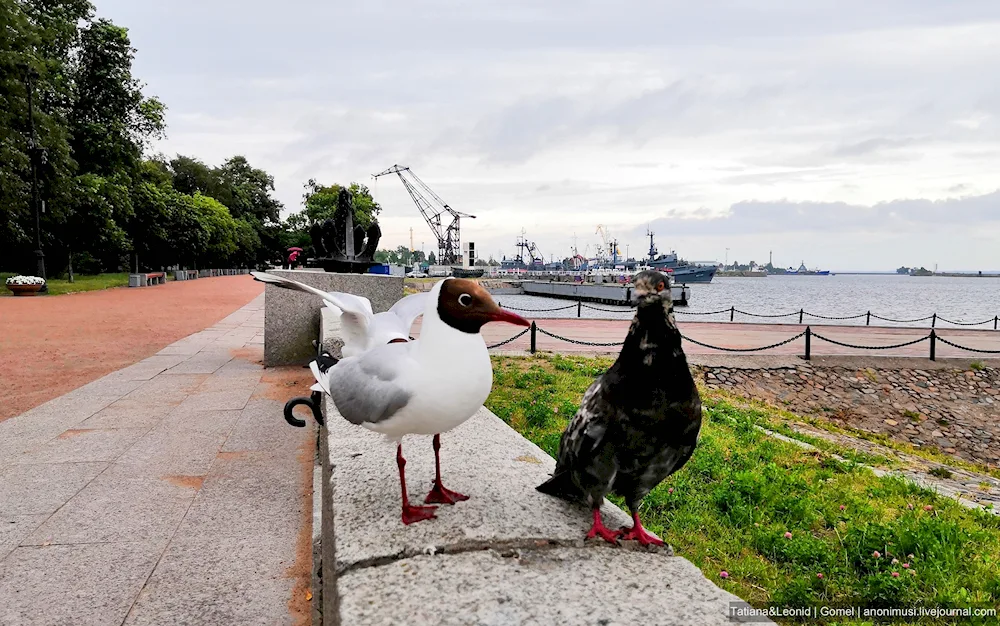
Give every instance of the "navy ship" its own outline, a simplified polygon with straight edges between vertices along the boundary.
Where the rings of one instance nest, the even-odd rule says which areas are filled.
[[[718,269],[714,266],[700,266],[691,264],[687,261],[679,260],[675,251],[671,251],[669,254],[659,255],[653,239],[654,233],[647,231],[650,241],[649,257],[645,264],[646,267],[667,273],[672,277],[674,282],[679,284],[694,283],[710,283]]]

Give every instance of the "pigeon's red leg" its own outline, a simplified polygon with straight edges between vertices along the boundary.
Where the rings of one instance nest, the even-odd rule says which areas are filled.
[[[425,503],[430,503],[453,504],[459,501],[469,500],[469,496],[447,489],[443,486],[441,481],[440,458],[440,434],[435,434],[433,440],[433,447],[435,455],[436,467],[436,474],[432,489],[425,498]]]
[[[633,511],[632,514],[633,524],[632,528],[623,528],[618,532],[623,533],[621,539],[626,541],[633,540],[637,540],[642,546],[654,545],[661,546],[666,544],[661,539],[648,531],[642,526],[637,512]]]
[[[402,494],[402,520],[404,524],[408,525],[415,522],[435,518],[434,512],[437,508],[433,506],[426,506],[410,505],[407,492],[404,469],[406,462],[402,455],[401,446],[401,442],[397,448],[397,462]]]
[[[592,539],[599,536],[610,543],[616,544],[619,533],[611,530],[604,526],[601,516],[600,507],[593,509],[593,523],[591,528],[587,535],[587,539]]]

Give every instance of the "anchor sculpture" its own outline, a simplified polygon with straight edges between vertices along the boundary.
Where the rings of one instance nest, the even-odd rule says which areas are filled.
[[[313,225],[309,231],[316,254],[313,262],[329,272],[352,273],[364,273],[379,263],[374,262],[374,257],[381,235],[381,230],[375,219],[367,229],[354,224],[354,208],[353,197],[347,189],[340,188],[337,199],[337,208],[332,219],[328,219]]]

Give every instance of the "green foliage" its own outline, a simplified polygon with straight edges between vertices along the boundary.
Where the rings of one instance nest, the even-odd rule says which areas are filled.
[[[783,418],[775,411],[737,407],[715,394],[703,394],[705,419],[698,447],[687,465],[651,492],[642,505],[643,522],[722,587],[759,606],[774,603],[798,605],[832,602],[873,607],[906,604],[958,606],[976,603],[995,606],[1000,600],[1000,519],[986,512],[966,509],[950,499],[893,476],[878,477],[861,465],[832,458],[832,452],[846,458],[847,450],[809,451],[768,436],[759,427],[771,429]],[[586,389],[612,360],[557,356],[538,356],[529,358],[494,357],[494,387],[486,406],[554,457],[561,434]],[[724,581],[719,575],[723,569],[730,575]]]
[[[41,216],[41,236],[49,274],[58,274],[74,261],[96,271],[132,268],[160,269],[173,264],[256,265],[270,260],[282,246],[281,205],[273,196],[274,179],[239,155],[212,169],[193,158],[178,156],[169,163],[164,157],[142,158],[152,141],[164,136],[166,106],[143,92],[144,86],[132,73],[135,54],[127,29],[95,15],[89,0],[0,0],[0,267],[34,271],[35,212],[31,191],[32,171],[37,175],[39,197],[47,209]],[[29,116],[29,87],[33,106]]]

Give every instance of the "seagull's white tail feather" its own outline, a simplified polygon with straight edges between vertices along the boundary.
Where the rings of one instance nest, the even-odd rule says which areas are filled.
[[[333,292],[329,293],[299,282],[273,274],[254,271],[250,273],[256,280],[283,288],[294,290],[318,296],[323,299],[326,304],[340,310],[342,314],[342,322],[344,326],[345,343],[365,345],[372,316],[370,302],[365,298],[339,292]]]
[[[317,390],[321,390],[330,396],[329,381],[328,375],[320,370],[317,361],[313,361],[309,364],[311,371],[318,383],[310,389]],[[317,386],[321,389],[316,389]]]

